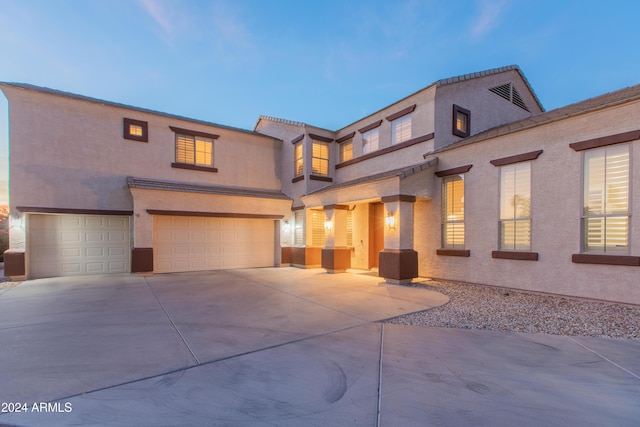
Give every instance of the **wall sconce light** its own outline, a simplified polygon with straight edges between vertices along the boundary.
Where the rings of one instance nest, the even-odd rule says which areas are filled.
[[[23,217],[18,215],[19,216],[11,215],[10,218],[10,228],[23,228]]]
[[[291,229],[291,225],[290,225],[289,221],[285,220],[283,223],[283,231],[288,233]]]
[[[331,230],[332,228],[332,221],[328,220],[326,221],[325,221],[324,225],[327,232]]]
[[[395,231],[396,220],[395,216],[390,213],[386,216],[385,221],[385,225],[386,225],[388,229],[394,229]]]

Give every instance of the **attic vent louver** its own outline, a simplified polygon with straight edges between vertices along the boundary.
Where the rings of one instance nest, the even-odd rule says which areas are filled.
[[[502,85],[488,89],[492,92],[526,111],[530,111],[527,107],[522,98],[515,88],[513,87],[511,83],[507,83]]]

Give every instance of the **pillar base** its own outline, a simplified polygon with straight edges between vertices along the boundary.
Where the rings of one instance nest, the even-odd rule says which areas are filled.
[[[25,252],[20,250],[16,250],[8,249],[3,253],[4,261],[4,275],[13,279],[21,279],[25,277],[26,271]]]
[[[403,249],[399,250],[385,249],[379,253],[379,276],[384,278],[388,283],[399,284],[406,284],[411,282],[413,278],[418,277],[418,255],[416,251],[412,249]]]
[[[131,256],[131,273],[138,273],[153,272],[153,248],[133,248]]]
[[[346,247],[342,248],[322,248],[322,268],[326,269],[328,273],[343,273],[350,267],[351,255],[351,248]]]

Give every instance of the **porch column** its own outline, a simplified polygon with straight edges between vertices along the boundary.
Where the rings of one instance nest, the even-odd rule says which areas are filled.
[[[395,284],[404,283],[410,283],[413,278],[418,277],[418,258],[417,253],[413,248],[413,240],[414,204],[417,197],[406,195],[398,195],[381,198],[384,205],[384,250],[379,253],[379,276],[384,277],[386,282]]]
[[[344,205],[329,205],[324,206],[325,214],[325,246],[322,250],[322,268],[326,269],[328,273],[338,273],[345,272],[350,266],[351,254],[351,250],[347,245],[347,218],[348,206]]]

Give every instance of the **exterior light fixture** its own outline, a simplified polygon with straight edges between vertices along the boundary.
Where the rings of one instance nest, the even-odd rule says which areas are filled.
[[[285,220],[283,223],[283,228],[284,232],[289,232],[291,230],[291,226],[289,222],[290,221]]]
[[[395,231],[396,220],[395,216],[389,213],[386,217],[385,219],[385,223],[388,229],[394,229]]]
[[[328,220],[324,222],[324,224],[326,231],[330,231],[332,228],[332,221]]]

